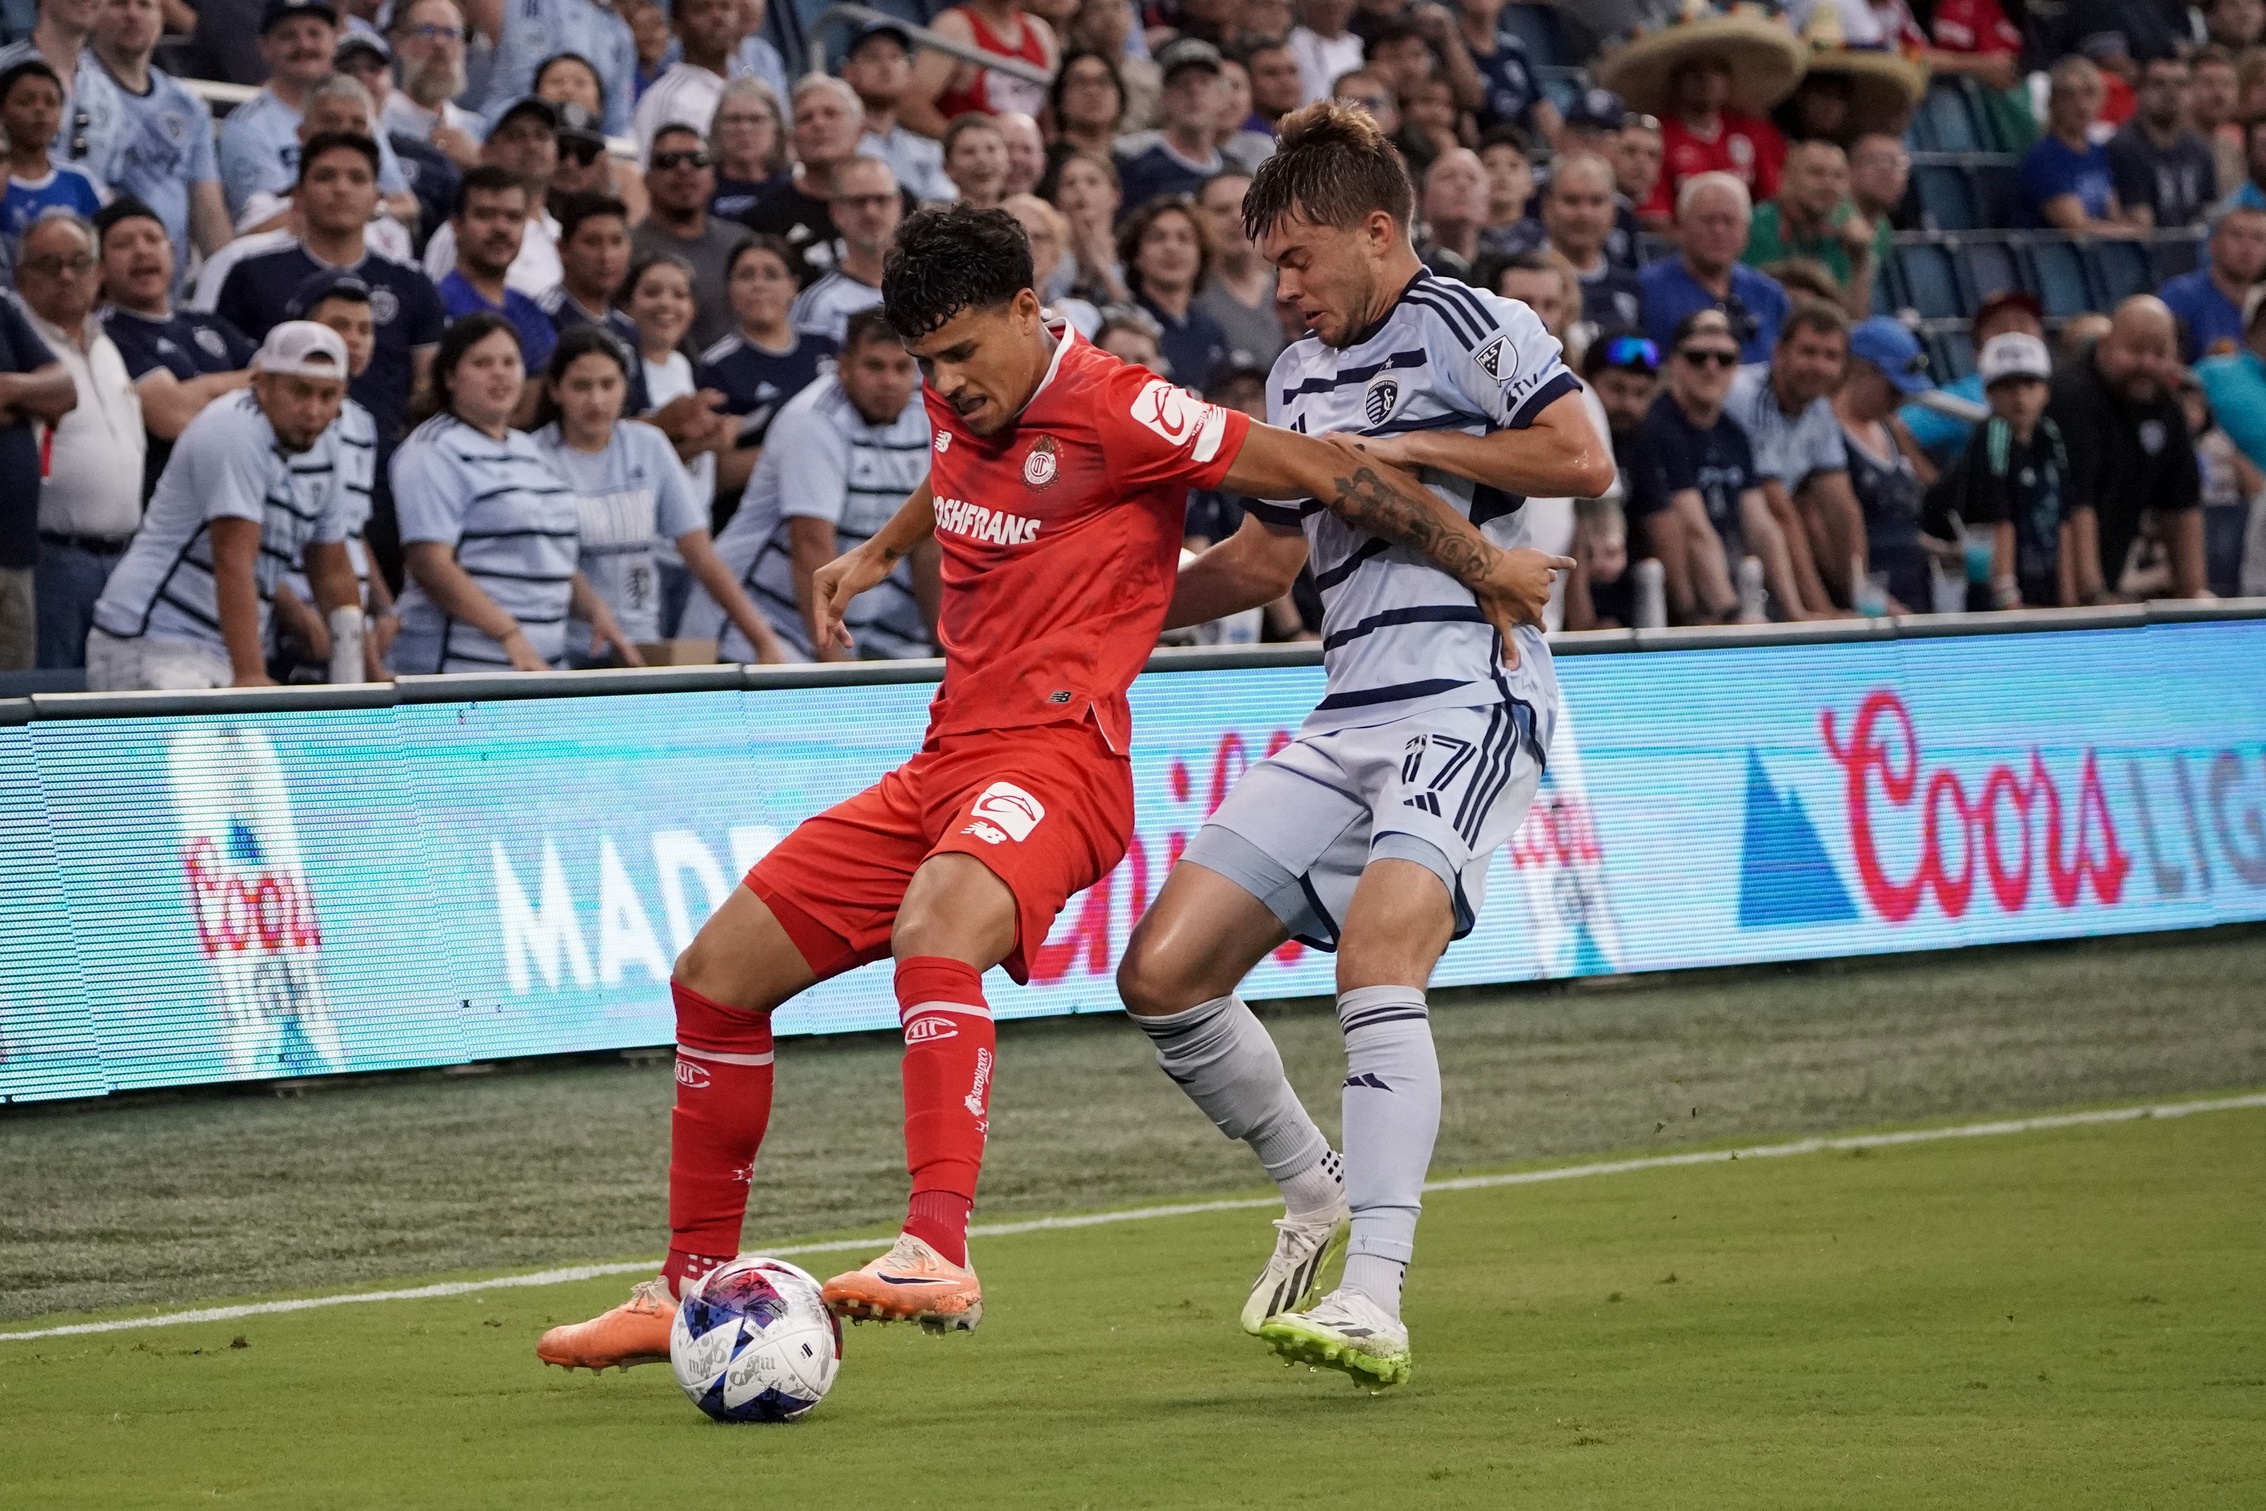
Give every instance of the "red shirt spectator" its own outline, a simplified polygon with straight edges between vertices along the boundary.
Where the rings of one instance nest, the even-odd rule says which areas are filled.
[[[1977,54],[2020,54],[2024,41],[2021,31],[2009,21],[1997,0],[1938,0],[1932,20],[1934,46],[1941,51]]]
[[[1787,149],[1782,135],[1769,121],[1723,110],[1711,137],[1703,134],[1674,115],[1662,121],[1663,161],[1652,192],[1640,209],[1641,214],[1673,217],[1677,189],[1686,180],[1706,172],[1723,171],[1742,179],[1757,203],[1776,197]]]

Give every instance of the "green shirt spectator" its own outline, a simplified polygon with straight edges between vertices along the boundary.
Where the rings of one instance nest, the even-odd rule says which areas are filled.
[[[1741,261],[1759,268],[1790,258],[1812,259],[1829,270],[1843,289],[1842,307],[1855,320],[1869,315],[1873,280],[1888,255],[1892,233],[1884,218],[1869,220],[1859,214],[1850,196],[1850,174],[1846,155],[1829,141],[1798,142],[1789,153],[1777,198],[1756,208]]]

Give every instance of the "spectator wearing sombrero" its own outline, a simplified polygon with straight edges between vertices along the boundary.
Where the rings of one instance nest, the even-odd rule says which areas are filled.
[[[1662,169],[1639,213],[1651,220],[1671,215],[1682,183],[1703,173],[1726,172],[1740,179],[1756,202],[1775,196],[1785,153],[1785,139],[1764,114],[1792,92],[1806,65],[1806,49],[1784,24],[1752,14],[1717,15],[1703,12],[1639,37],[1600,60],[1595,70],[1599,84],[1618,93],[1629,107],[1660,116],[1664,153]]]

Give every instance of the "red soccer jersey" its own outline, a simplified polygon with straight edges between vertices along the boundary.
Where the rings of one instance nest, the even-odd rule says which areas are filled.
[[[1674,217],[1677,192],[1683,182],[1702,173],[1721,170],[1739,177],[1747,186],[1756,205],[1776,196],[1787,149],[1782,135],[1770,122],[1725,110],[1713,139],[1699,137],[1677,117],[1662,119],[1663,159],[1652,195],[1641,208],[1642,213]]]
[[[2011,24],[1997,0],[1938,0],[1933,19],[1934,45],[1944,51],[1980,54],[2019,53],[2023,47],[2023,34]]]
[[[1101,351],[1064,323],[1048,375],[1011,427],[987,439],[960,428],[951,406],[924,389],[934,434],[931,473],[943,591],[939,633],[948,669],[932,707],[929,737],[1095,718],[1114,750],[1129,750],[1130,711],[1125,692],[1153,647],[1174,589],[1188,490],[1218,487],[1247,435],[1251,421]]]

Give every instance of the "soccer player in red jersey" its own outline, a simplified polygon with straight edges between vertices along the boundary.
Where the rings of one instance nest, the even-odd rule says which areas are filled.
[[[1553,573],[1572,563],[1531,550],[1502,550],[1413,479],[1337,444],[1256,423],[1105,354],[1040,308],[1024,231],[1005,213],[952,207],[920,212],[901,227],[884,274],[884,311],[923,368],[933,436],[930,478],[876,536],[819,571],[814,587],[820,644],[843,642],[842,609],[932,534],[942,553],[944,677],[920,751],[869,789],[806,821],[756,865],[678,960],[672,981],[679,1045],[670,1173],[670,1248],[660,1276],[636,1286],[630,1301],[589,1322],[551,1329],[537,1347],[546,1363],[604,1368],[666,1359],[670,1319],[684,1290],[738,1251],[752,1170],[772,1102],[771,1011],[817,981],[891,955],[906,1049],[902,1069],[911,1196],[904,1229],[887,1255],[826,1283],[827,1300],[840,1315],[968,1330],[980,1320],[982,1297],[965,1242],[986,1136],[996,1038],[979,977],[999,964],[1018,982],[1064,901],[1110,872],[1124,854],[1133,822],[1128,687],[1152,648],[1174,592],[1186,495],[1192,487],[1316,501],[1364,529],[1415,550],[1466,585],[1501,630],[1538,621]]]

